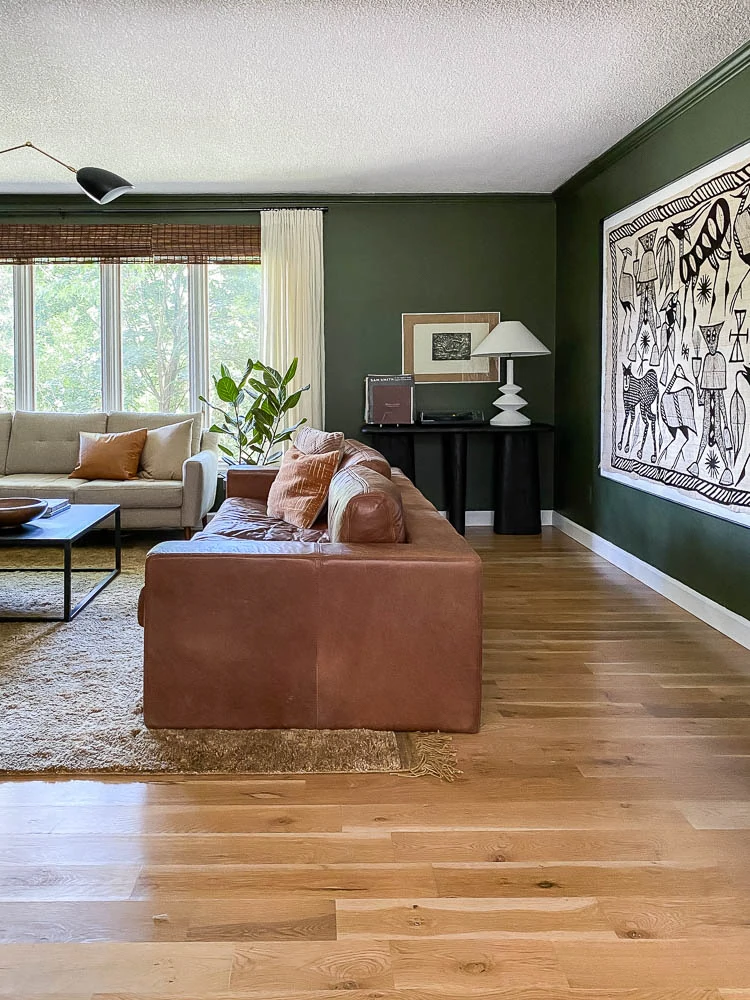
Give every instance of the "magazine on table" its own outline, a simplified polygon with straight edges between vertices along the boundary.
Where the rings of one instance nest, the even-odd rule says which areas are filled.
[[[63,499],[51,499],[47,501],[47,508],[41,516],[44,518],[49,518],[61,513],[71,507],[70,501]]]

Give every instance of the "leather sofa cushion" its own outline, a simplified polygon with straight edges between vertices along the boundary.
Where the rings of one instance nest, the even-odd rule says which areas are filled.
[[[370,468],[391,480],[391,466],[387,459],[377,450],[355,439],[345,439],[343,446],[343,454],[339,470],[360,466]]]
[[[142,451],[146,441],[147,433],[145,428],[119,433],[99,433],[80,432],[80,438],[78,463],[69,477],[89,480],[102,479],[121,481],[136,479]]]
[[[107,417],[106,413],[63,413],[16,411],[13,420],[5,470],[7,475],[32,473],[47,474],[69,474],[77,463],[79,451],[79,432],[103,433],[106,429]]]
[[[305,455],[322,454],[333,451],[341,451],[344,441],[343,433],[339,431],[333,432],[322,431],[308,426],[303,426],[296,434],[294,442],[295,447]]]
[[[292,445],[284,455],[279,471],[269,490],[267,508],[270,515],[288,522],[300,528],[311,528],[318,518],[326,503],[329,487],[340,462],[341,450],[305,455]]]
[[[358,543],[403,543],[406,538],[404,512],[399,488],[391,481],[373,469],[361,464],[336,473],[330,486],[328,508],[328,529],[331,542]]]
[[[232,497],[225,501],[204,530],[195,535],[195,539],[210,538],[218,536],[255,541],[285,542],[289,541],[312,542],[324,542],[328,540],[328,535],[323,524],[309,528],[299,528],[281,519],[268,515],[264,501],[236,497]]]

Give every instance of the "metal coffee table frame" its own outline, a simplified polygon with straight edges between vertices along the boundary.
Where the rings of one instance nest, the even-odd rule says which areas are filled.
[[[0,547],[63,547],[63,566],[46,568],[32,567],[0,567],[0,572],[63,572],[63,616],[37,615],[0,615],[0,621],[55,622],[71,622],[121,571],[121,542],[120,505],[89,505],[79,504],[49,519],[39,518],[10,533],[0,532]],[[72,607],[72,574],[85,572],[94,573],[102,572],[101,567],[72,567],[73,544],[113,515],[115,520],[114,533],[114,550],[115,566],[111,569],[103,569],[106,575]],[[65,533],[59,529],[67,524],[73,522]],[[37,535],[28,529],[38,528]],[[84,518],[79,517],[85,512],[88,516]]]

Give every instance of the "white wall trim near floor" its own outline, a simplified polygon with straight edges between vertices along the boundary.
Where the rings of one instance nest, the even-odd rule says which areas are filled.
[[[750,621],[733,612],[628,552],[553,510],[550,523],[584,546],[712,627],[745,647],[750,649]]]
[[[491,510],[466,510],[466,527],[493,526],[494,512]],[[553,516],[554,512],[551,510],[540,510],[542,525],[549,526],[553,524]],[[446,512],[441,510],[441,513],[445,516]]]

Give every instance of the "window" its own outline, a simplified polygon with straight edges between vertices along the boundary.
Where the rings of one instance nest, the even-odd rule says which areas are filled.
[[[209,264],[207,276],[208,284],[208,297],[209,365],[211,373],[216,373],[221,364],[226,364],[235,379],[244,371],[248,358],[258,359],[260,351],[260,268],[256,266]],[[209,399],[218,404],[212,381]]]
[[[212,398],[211,375],[223,362],[239,375],[249,356],[259,357],[260,265],[252,263],[109,263],[74,263],[0,264],[0,410],[27,409],[66,411],[116,410],[186,412],[200,409],[199,395]],[[19,383],[15,385],[15,359],[19,359]]]
[[[100,269],[98,264],[43,264],[34,266],[33,282],[36,409],[56,411],[96,411],[102,409],[100,310]]]
[[[13,268],[9,265],[1,265],[0,270],[0,410],[13,410],[15,406],[14,375],[14,318],[13,295]]]
[[[188,275],[187,265],[134,263],[120,265],[123,380],[123,407],[129,410],[174,412],[186,412],[190,407],[188,329],[189,318]]]

